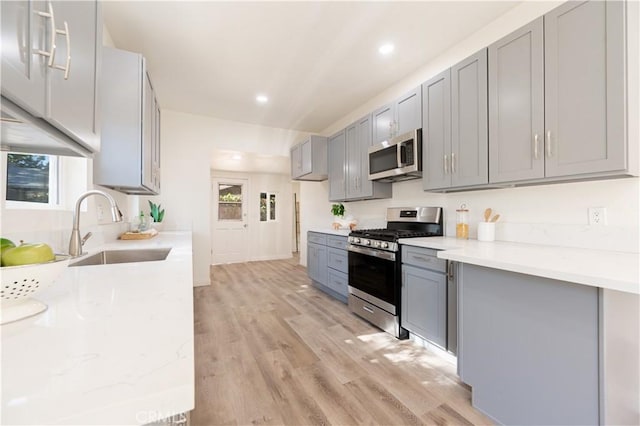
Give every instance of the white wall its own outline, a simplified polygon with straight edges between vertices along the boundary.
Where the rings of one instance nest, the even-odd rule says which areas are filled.
[[[289,155],[290,146],[304,138],[306,134],[300,132],[235,122],[163,109],[161,126],[162,174],[162,184],[161,195],[154,198],[156,203],[160,202],[166,210],[164,229],[189,229],[193,230],[194,270],[194,285],[205,285],[209,284],[209,273],[211,246],[211,235],[210,212],[211,208],[210,169],[214,161],[213,154],[222,150],[244,151],[264,155]],[[291,239],[289,230],[281,239],[288,245]],[[275,249],[282,251],[284,246],[280,246]]]

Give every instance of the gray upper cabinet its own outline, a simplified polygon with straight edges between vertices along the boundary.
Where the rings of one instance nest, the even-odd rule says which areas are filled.
[[[624,8],[626,3],[619,1],[590,1],[586,2],[568,2],[545,15],[545,95],[546,157],[545,170],[548,177],[565,176],[621,170],[626,168],[624,52],[625,41]]]
[[[398,99],[395,104],[396,108],[396,116],[395,129],[396,135],[403,134],[422,127],[422,97],[421,86],[418,86]]]
[[[390,198],[392,194],[391,183],[375,182],[369,180],[368,150],[371,145],[372,131],[372,116],[367,115],[349,126],[329,139],[329,201],[347,201],[373,199]]]
[[[394,119],[394,104],[390,103],[379,108],[372,113],[373,127],[373,143],[377,144],[389,139],[394,136],[394,131],[393,127]]]
[[[290,152],[291,158],[291,165],[292,179],[297,180],[322,181],[327,179],[327,138],[315,135],[311,135],[306,139],[293,147]]]
[[[423,159],[423,189],[428,190],[446,188],[451,185],[450,165],[451,141],[451,71],[448,69],[424,83],[422,87],[423,93],[422,97],[423,101],[423,145],[422,149]]]
[[[104,186],[129,194],[158,194],[160,190],[160,121],[159,106],[157,102],[150,77],[146,70],[146,62],[140,54],[105,47],[103,54],[103,94],[102,111],[103,119],[102,138],[103,142],[101,152],[97,154],[94,163],[94,183]]]
[[[415,129],[422,127],[422,95],[421,88],[419,85],[393,102],[379,108],[372,113],[373,127],[373,144],[380,143],[388,139]]]
[[[89,156],[100,149],[100,104],[98,99],[102,42],[102,20],[100,3],[93,1],[74,2],[60,1],[9,1],[1,3],[2,35],[2,94],[5,117],[13,118],[48,136],[34,138],[31,130],[26,152],[37,152],[57,154]],[[22,151],[20,137],[10,138],[21,130],[16,127],[15,131],[3,133],[2,144],[9,149]]]
[[[427,169],[423,171],[423,189],[428,190],[444,190],[479,186],[488,183],[488,159],[487,50],[483,49],[423,84],[423,163]]]
[[[489,83],[489,150],[490,182],[495,183],[540,178],[544,177],[544,71],[543,18],[541,17],[491,45],[488,51]]]
[[[361,195],[360,187],[362,183],[360,181],[362,177],[362,160],[361,149],[358,138],[358,123],[353,123],[344,130],[345,134],[345,157],[344,161],[345,171],[345,199],[356,198]]]
[[[625,65],[624,3],[619,1],[604,2],[589,1],[585,2],[568,2],[490,46],[489,50],[490,160],[490,182],[499,183],[553,180],[627,174],[629,170],[625,126],[625,93],[624,89]]]
[[[328,172],[329,194],[329,201],[338,201],[346,199],[345,182],[345,130],[342,130],[328,139],[328,144],[327,148],[328,152]]]
[[[484,49],[450,68],[452,81],[451,88],[452,94],[451,98],[452,122],[451,142],[452,146],[450,160],[451,182],[453,187],[462,187],[480,185],[488,183],[488,149],[487,50]]]

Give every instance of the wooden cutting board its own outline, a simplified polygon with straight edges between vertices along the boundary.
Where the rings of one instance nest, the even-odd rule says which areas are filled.
[[[130,232],[126,232],[122,234],[118,237],[122,240],[140,240],[149,239],[155,237],[158,233],[157,231],[152,233]]]

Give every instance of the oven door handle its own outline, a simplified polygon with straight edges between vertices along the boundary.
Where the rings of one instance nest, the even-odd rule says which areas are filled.
[[[362,254],[379,258],[391,261],[396,261],[396,252],[391,252],[373,249],[352,245],[348,245],[348,251]]]

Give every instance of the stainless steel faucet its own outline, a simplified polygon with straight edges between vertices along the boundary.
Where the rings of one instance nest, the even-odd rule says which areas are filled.
[[[113,222],[121,222],[123,218],[121,213],[115,201],[112,196],[105,192],[97,190],[90,190],[81,195],[77,200],[74,212],[73,223],[73,227],[69,244],[69,255],[73,257],[78,257],[84,254],[82,251],[82,247],[86,240],[91,236],[90,232],[83,238],[80,237],[79,225],[81,204],[84,199],[91,195],[100,195],[104,197],[109,201],[111,208],[111,213]]]

